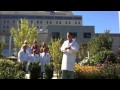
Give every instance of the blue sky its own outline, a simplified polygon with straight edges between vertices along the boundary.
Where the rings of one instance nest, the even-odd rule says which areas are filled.
[[[111,33],[119,33],[119,25],[118,16],[118,12],[116,11],[73,11],[73,14],[76,15],[82,15],[83,19],[83,25],[86,26],[95,26],[95,33],[104,33],[104,30],[107,29],[111,30],[110,34]]]

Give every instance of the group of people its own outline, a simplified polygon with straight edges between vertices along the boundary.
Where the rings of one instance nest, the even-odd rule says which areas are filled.
[[[79,45],[78,44],[74,38],[72,33],[70,32],[68,32],[67,35],[67,40],[63,42],[62,46],[61,47],[61,51],[63,54],[61,69],[62,71],[62,79],[74,79],[74,68],[76,59],[76,55],[79,49]],[[30,47],[26,44],[28,44],[27,41],[25,41],[21,49],[18,54],[18,61],[21,62],[25,61],[29,62],[38,61],[41,63],[41,69],[42,79],[43,77],[44,69],[44,65],[50,63],[50,56],[48,46],[47,48],[46,43],[43,42],[41,47],[39,48],[37,44],[37,41],[34,41],[32,46]]]
[[[18,53],[18,62],[26,62],[26,69],[27,73],[29,70],[28,70],[30,62],[40,62],[41,64],[41,79],[43,79],[43,74],[45,70],[44,68],[45,64],[49,64],[50,62],[50,55],[48,51],[49,50],[45,42],[42,43],[41,47],[38,46],[40,45],[38,45],[36,40],[33,41],[33,45],[31,46],[28,45],[28,41],[26,40],[25,40],[22,46],[20,51]]]

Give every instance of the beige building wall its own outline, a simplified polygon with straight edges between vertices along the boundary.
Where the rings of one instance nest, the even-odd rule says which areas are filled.
[[[67,39],[67,35],[66,37],[67,32],[70,32],[77,33],[77,37],[76,41],[79,43],[81,43],[81,42],[85,44],[87,44],[91,38],[95,35],[94,28],[94,26],[48,26],[48,35],[49,33],[47,42],[49,42],[52,37],[52,33],[55,32],[59,32],[60,33],[60,37],[64,39],[65,40]],[[84,33],[90,33],[91,35],[91,37],[90,38],[86,38],[84,37]]]
[[[112,51],[116,52],[118,50],[120,43],[120,34],[111,33],[110,35],[113,39]],[[95,34],[98,35],[98,34],[99,33]]]

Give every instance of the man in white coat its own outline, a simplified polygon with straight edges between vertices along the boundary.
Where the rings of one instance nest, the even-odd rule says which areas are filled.
[[[28,57],[28,53],[26,51],[26,45],[22,45],[21,49],[18,53],[18,62],[22,62],[27,61]]]
[[[29,57],[32,53],[31,47],[28,45],[28,41],[26,40],[25,39],[24,43],[26,46],[26,51],[29,55]]]
[[[61,50],[63,53],[62,64],[61,68],[62,72],[62,79],[74,79],[74,69],[76,57],[76,53],[78,52],[79,47],[78,43],[74,40],[73,41],[73,36],[71,32],[68,32],[67,35],[67,39],[69,40],[64,41],[64,43],[62,45]]]
[[[43,48],[43,52],[41,54],[40,52],[40,57],[41,69],[41,79],[43,79],[43,74],[45,71],[45,65],[50,63],[50,55],[47,51],[48,49],[47,48]]]
[[[27,64],[25,65],[26,67],[26,71],[28,71],[28,65],[27,65],[30,58],[30,56],[29,56],[27,51],[26,50],[26,45],[22,45],[22,47],[20,51],[18,53],[18,62],[21,62]]]

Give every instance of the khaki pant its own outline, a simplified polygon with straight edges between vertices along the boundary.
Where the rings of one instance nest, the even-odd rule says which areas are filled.
[[[74,79],[74,71],[63,70],[62,73],[62,79]]]

